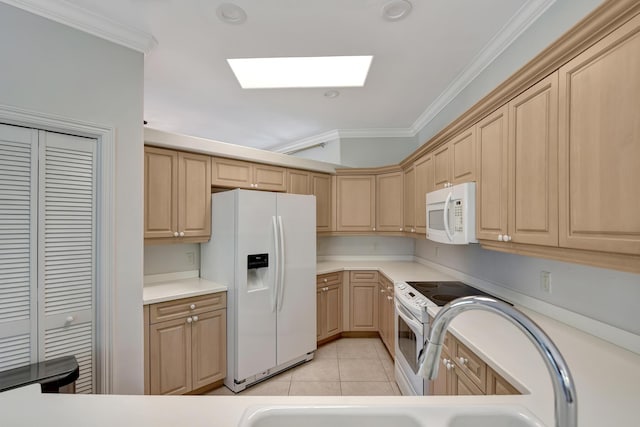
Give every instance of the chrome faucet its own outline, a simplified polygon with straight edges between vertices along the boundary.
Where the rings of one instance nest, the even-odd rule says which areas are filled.
[[[420,367],[419,374],[428,379],[435,379],[438,373],[439,361],[446,330],[452,319],[462,312],[478,309],[493,312],[506,318],[516,325],[532,342],[542,356],[552,379],[555,401],[555,427],[577,427],[577,400],[575,387],[571,374],[565,361],[556,346],[546,334],[526,315],[509,305],[489,297],[473,296],[455,299],[443,307],[434,319],[429,337],[420,354]]]

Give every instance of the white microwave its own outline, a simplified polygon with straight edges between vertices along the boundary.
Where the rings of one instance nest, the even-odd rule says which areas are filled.
[[[475,231],[475,198],[476,182],[471,182],[452,186],[431,192],[426,194],[426,237],[431,240],[442,243],[451,244],[462,244],[477,243]]]

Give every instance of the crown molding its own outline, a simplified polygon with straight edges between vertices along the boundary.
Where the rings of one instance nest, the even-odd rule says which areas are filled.
[[[531,0],[523,5],[513,16],[510,20],[489,42],[474,59],[415,121],[410,128],[415,135],[440,113],[447,105],[504,51],[551,6],[555,3],[556,0]]]
[[[333,130],[319,134],[290,143],[282,144],[273,146],[266,149],[277,153],[285,153],[287,152],[301,150],[311,146],[336,140],[340,139],[340,135],[338,130]]]
[[[146,54],[158,43],[152,35],[141,30],[124,25],[106,17],[62,0],[0,0],[2,2],[40,16],[82,31],[117,44]]]

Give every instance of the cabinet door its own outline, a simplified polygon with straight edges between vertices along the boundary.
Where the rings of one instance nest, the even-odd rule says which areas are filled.
[[[434,183],[434,188],[439,189],[444,188],[445,184],[451,183],[451,172],[450,147],[448,143],[433,152]]]
[[[212,186],[232,188],[252,188],[253,181],[252,170],[252,164],[249,162],[214,157],[212,160],[212,177],[211,184]]]
[[[223,309],[205,313],[197,316],[193,316],[194,321],[191,324],[192,350],[192,387],[194,390],[212,383],[218,380],[223,379],[226,375],[226,310]]]
[[[450,153],[451,163],[451,173],[452,183],[455,184],[475,181],[476,177],[476,150],[475,127],[471,127],[457,136],[448,144]]]
[[[329,285],[327,290],[325,293],[325,300],[326,304],[325,309],[325,314],[326,336],[330,337],[339,333],[342,332],[342,285],[340,284]]]
[[[520,392],[507,381],[491,369],[489,367],[487,375],[487,384],[486,395],[509,395],[520,394]]]
[[[178,221],[178,231],[184,233],[184,237],[207,237],[211,235],[211,160],[210,156],[179,152],[178,158],[178,201],[179,210]]]
[[[350,331],[367,331],[378,332],[378,283],[350,283]]]
[[[404,171],[404,198],[403,200],[404,208],[403,212],[404,216],[404,231],[409,232],[415,232],[415,169],[412,165],[410,168]]]
[[[311,174],[311,194],[315,195],[316,199],[316,227],[317,231],[332,231],[331,216],[331,204],[332,200],[331,193],[331,176],[327,174]]]
[[[320,341],[326,338],[326,323],[325,319],[326,307],[326,297],[324,287],[318,284],[316,291],[316,316],[317,336],[316,340]]]
[[[396,335],[395,330],[395,307],[394,296],[393,291],[387,290],[387,334],[387,347],[392,357],[395,357],[395,339]]]
[[[337,176],[337,231],[375,231],[375,177],[370,175],[363,176]]]
[[[378,324],[379,326],[378,331],[382,340],[385,345],[387,345],[388,338],[388,334],[386,316],[387,309],[386,298],[386,291],[385,286],[381,283],[379,283],[378,288]]]
[[[640,198],[637,193],[640,180],[640,78],[640,14],[560,68],[559,75],[559,102],[560,106],[559,125],[559,156],[560,246],[565,247],[640,255]]]
[[[286,185],[286,169],[281,167],[258,164],[252,164],[253,172],[253,180],[254,188],[261,190],[285,192],[287,188]]]
[[[558,168],[557,159],[558,73],[553,73],[511,101],[509,105],[509,193],[508,233],[513,242],[553,246],[558,246]]]
[[[174,237],[174,233],[178,231],[178,155],[177,151],[149,147],[145,147],[145,164],[144,222],[144,238],[153,238]]]
[[[478,239],[498,240],[498,235],[507,234],[508,202],[508,107],[505,105],[479,122],[476,126],[477,148],[477,177],[476,200],[476,233]]]
[[[185,318],[182,318],[150,325],[150,345],[150,394],[184,394],[192,389],[191,334],[191,327]]]
[[[403,230],[403,173],[399,171],[376,176],[376,231],[388,231],[399,232]]]
[[[438,370],[438,374],[436,378],[430,382],[430,391],[432,395],[448,395],[450,392],[450,372],[451,371],[447,370],[445,360],[449,360],[450,356],[445,352],[443,351],[439,360],[440,364]]]
[[[455,366],[449,371],[451,376],[449,394],[452,395],[470,395],[475,396],[484,394],[474,383],[470,381],[464,373],[459,370],[457,366]]]
[[[287,172],[287,192],[293,194],[301,194],[305,195],[312,194],[311,189],[311,184],[310,173],[306,171],[288,169]]]
[[[414,199],[415,203],[415,229],[417,233],[426,233],[426,193],[430,192],[434,190],[434,180],[433,159],[431,155],[425,155],[414,163],[415,175],[415,195]]]

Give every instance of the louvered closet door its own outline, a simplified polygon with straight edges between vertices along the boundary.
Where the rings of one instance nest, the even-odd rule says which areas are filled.
[[[46,360],[66,355],[75,355],[80,367],[80,376],[76,383],[76,393],[89,393],[94,390],[95,378],[94,368],[95,364],[94,346],[95,336],[95,240],[96,146],[97,140],[40,131],[39,165],[39,246],[38,250],[39,312],[39,360]]]
[[[0,124],[0,371],[34,363],[36,356],[36,319],[37,295],[35,263],[36,258],[37,238],[36,216],[37,212],[37,131],[25,128]]]

